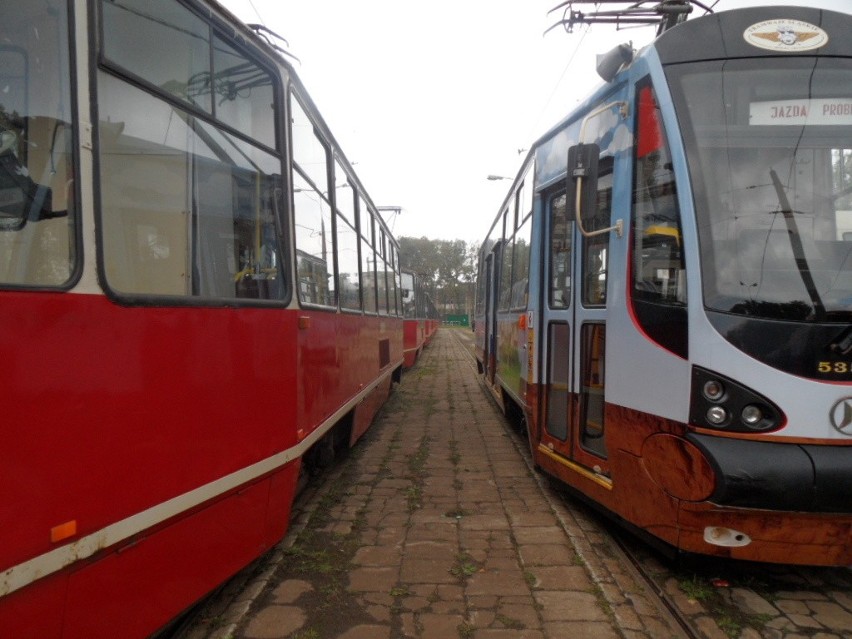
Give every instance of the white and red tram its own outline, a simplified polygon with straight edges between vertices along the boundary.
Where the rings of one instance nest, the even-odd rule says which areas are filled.
[[[0,637],[66,638],[145,637],[274,545],[285,533],[301,465],[313,450],[351,445],[364,433],[403,367],[398,246],[289,64],[269,44],[215,3],[198,0],[1,0],[0,5],[0,399],[3,406],[0,454]]]
[[[732,10],[682,22],[688,1],[632,2],[619,17],[612,13],[613,0],[599,8],[602,21],[629,23],[647,7],[673,25],[638,53],[625,44],[602,57],[599,69],[606,82],[533,145],[481,248],[476,321],[477,358],[486,382],[507,409],[513,405],[525,418],[536,464],[637,530],[680,551],[749,560],[843,566],[852,561],[852,15],[813,7],[772,6]],[[573,5],[596,3],[566,2],[566,24],[586,19]]]

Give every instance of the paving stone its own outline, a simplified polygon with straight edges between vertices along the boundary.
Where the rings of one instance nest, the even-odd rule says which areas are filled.
[[[568,566],[573,564],[574,560],[574,554],[573,549],[566,544],[519,544],[519,552],[524,565],[527,566],[548,566],[561,565]]]
[[[272,594],[275,603],[282,604],[293,604],[301,595],[313,590],[313,586],[309,582],[302,580],[288,580],[283,582],[273,590]]]
[[[620,634],[608,623],[584,621],[561,621],[559,622],[549,622],[544,625],[545,637],[559,638],[606,639],[621,639]]]
[[[592,586],[592,582],[584,568],[580,566],[531,566],[524,569],[535,577],[535,587],[542,590],[589,590]]]
[[[813,616],[816,621],[829,628],[841,628],[848,631],[852,637],[852,613],[851,613],[838,604],[831,602],[818,602],[814,601],[807,604],[809,608],[813,611]]]
[[[507,629],[477,629],[473,635],[473,639],[544,639],[545,635],[540,630],[534,629],[511,630]]]
[[[245,639],[279,639],[293,633],[302,628],[306,620],[306,615],[301,608],[293,606],[275,605],[264,607],[249,621],[244,633]]]
[[[557,621],[605,621],[607,617],[595,596],[589,593],[572,591],[538,591],[533,594],[540,607],[542,617],[546,622]]]
[[[753,591],[741,588],[731,588],[730,593],[732,601],[741,609],[750,614],[776,616],[778,613],[778,609],[767,601],[762,597]]]
[[[357,592],[389,592],[397,583],[399,576],[399,569],[396,567],[367,567],[354,569],[349,574],[349,590]]]
[[[336,627],[335,639],[447,639],[463,636],[478,639],[653,639],[672,636],[672,629],[664,623],[649,600],[635,592],[636,586],[616,556],[598,557],[596,544],[604,538],[596,524],[529,470],[499,412],[473,376],[471,364],[452,333],[441,331],[413,370],[408,373],[359,445],[359,454],[348,457],[336,473],[348,472],[349,485],[329,513],[325,529],[342,534],[352,549],[346,569],[345,609],[352,618],[349,628]],[[311,625],[299,603],[312,584],[308,578],[269,585],[270,597],[260,598],[266,586],[259,584],[228,634],[236,639],[283,639]],[[298,513],[302,526],[310,526],[307,517]]]
[[[388,625],[358,625],[346,631],[342,634],[338,635],[337,639],[390,639],[391,629]]]

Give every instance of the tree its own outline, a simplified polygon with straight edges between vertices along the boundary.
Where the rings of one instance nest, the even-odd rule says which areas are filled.
[[[475,244],[467,244],[462,240],[432,240],[425,237],[418,238],[403,237],[399,239],[400,249],[400,261],[402,269],[411,271],[419,276],[426,291],[442,314],[463,314],[471,312],[475,287],[477,248]]]

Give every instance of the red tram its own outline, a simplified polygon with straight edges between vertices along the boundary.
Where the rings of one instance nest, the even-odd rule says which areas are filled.
[[[439,325],[438,313],[429,295],[423,288],[422,280],[414,273],[403,270],[401,274],[402,288],[402,299],[404,323],[404,344],[405,368],[413,367],[425,347],[430,343]]]
[[[272,45],[215,3],[198,0],[48,0],[31,4],[1,0],[0,9],[0,337],[3,413],[0,459],[0,635],[19,638],[146,637],[275,544],[285,533],[300,471],[320,450],[350,446],[363,434],[403,369],[402,312],[398,246],[290,65]]]
[[[852,15],[813,7],[773,6],[737,9],[683,21],[691,3],[676,0],[620,3],[612,0],[585,13],[564,2],[567,27],[595,16],[603,22],[661,21],[661,34],[640,52],[625,44],[600,57],[598,69],[605,82],[533,145],[481,248],[475,328],[479,369],[500,403],[524,416],[534,463],[619,520],[672,550],[745,560],[839,566],[852,565],[852,88]]]

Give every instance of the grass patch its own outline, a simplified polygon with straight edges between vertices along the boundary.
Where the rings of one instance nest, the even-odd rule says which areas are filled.
[[[506,628],[513,630],[521,630],[526,628],[525,624],[519,620],[512,618],[506,616],[501,614],[496,614],[496,620]]]
[[[731,600],[729,593],[729,587],[716,587],[709,578],[696,574],[681,574],[677,579],[681,591],[688,597],[701,603],[712,617],[720,629],[731,639],[738,639],[746,627],[762,632],[772,617],[767,615],[746,613]],[[753,581],[750,585],[730,582],[730,586],[747,588],[755,585]]]
[[[398,586],[391,589],[389,594],[393,597],[406,597],[411,594],[409,589],[407,585],[401,585],[403,586]]]
[[[456,558],[455,564],[450,568],[449,572],[454,576],[460,579],[466,579],[479,571],[480,567],[478,563],[467,553],[460,553]]]

